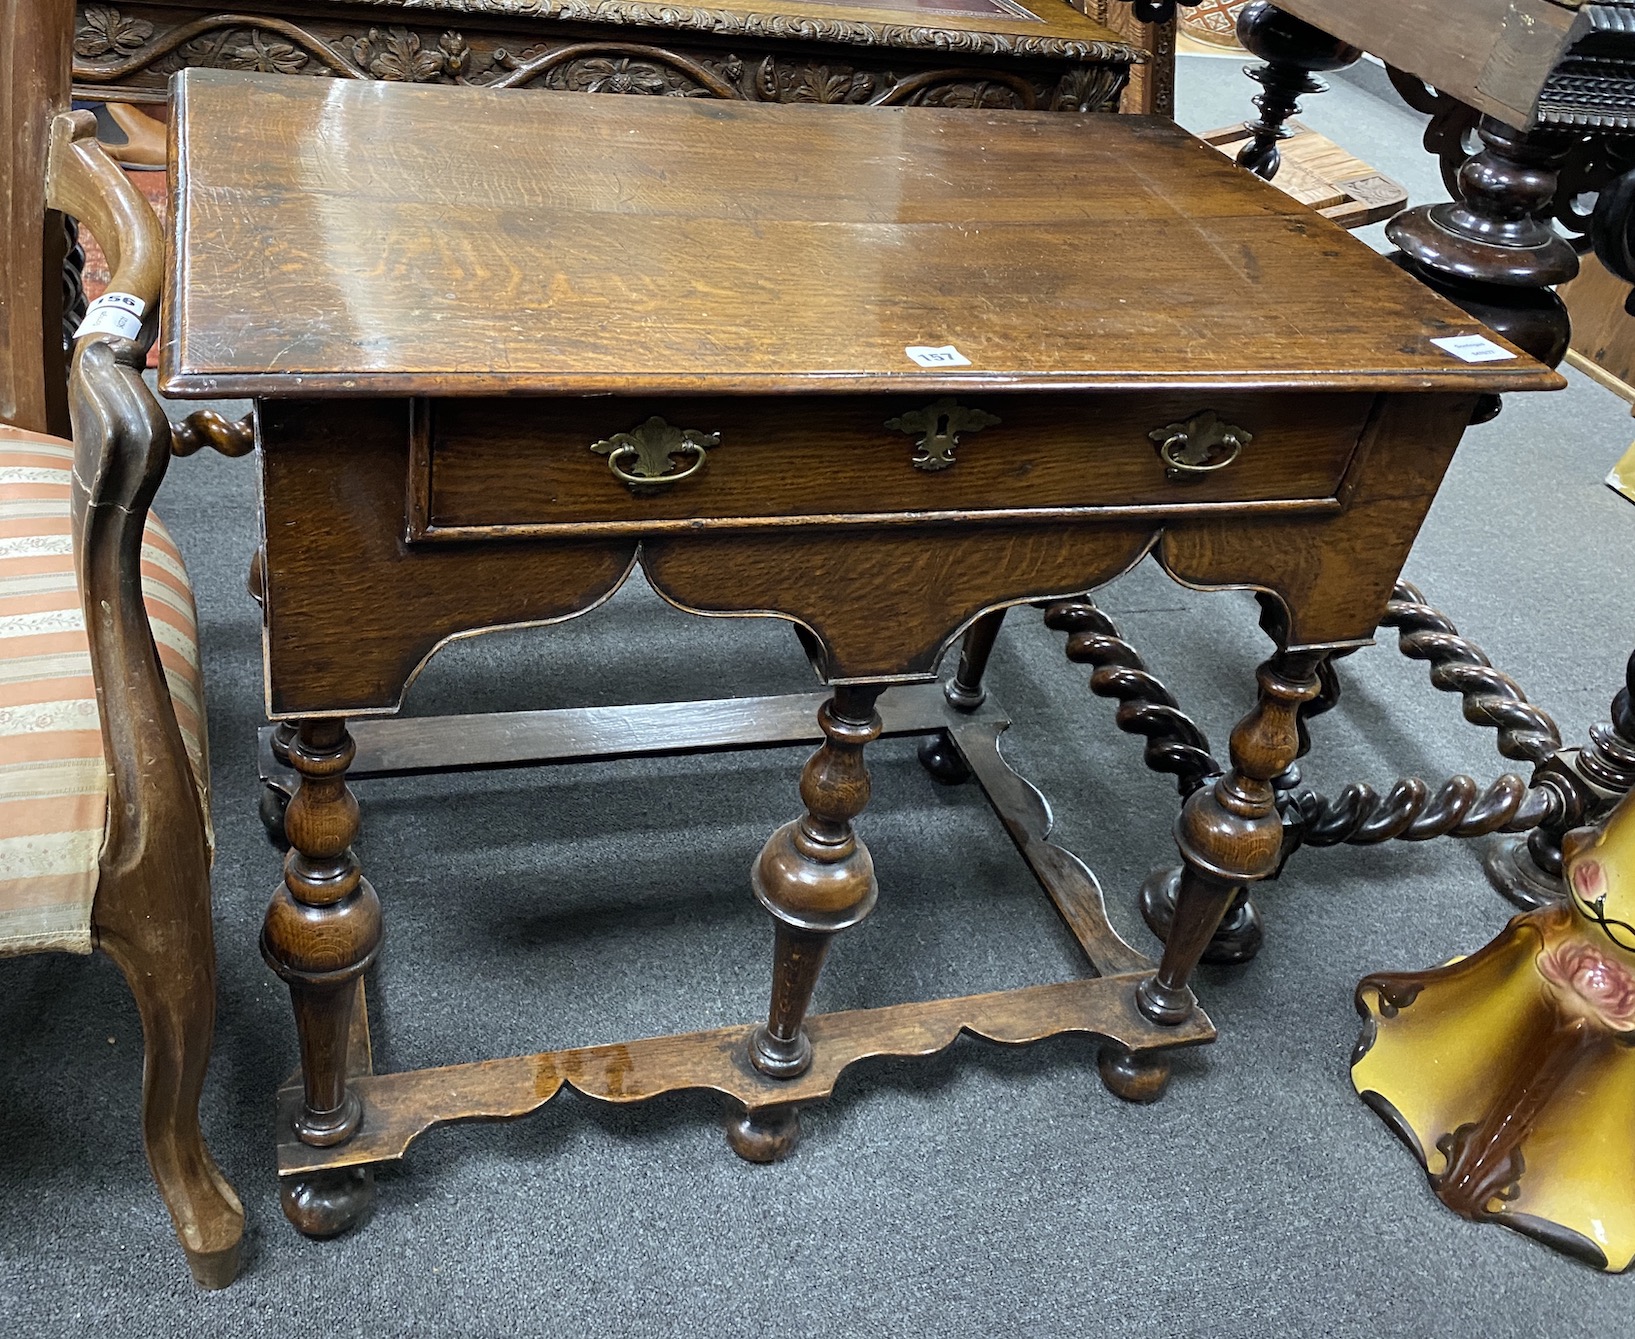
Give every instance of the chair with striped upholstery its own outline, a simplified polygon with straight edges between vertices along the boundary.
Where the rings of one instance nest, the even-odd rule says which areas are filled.
[[[91,918],[107,816],[107,774],[89,643],[74,566],[70,504],[74,449],[70,442],[0,425],[0,954],[52,950],[90,952]],[[175,544],[157,516],[150,513],[141,552],[142,593],[177,721],[203,802],[208,805],[208,769],[192,590]]]
[[[214,1027],[215,967],[209,884],[208,767],[192,593],[176,546],[149,508],[171,454],[171,428],[140,375],[157,317],[163,245],[152,210],[94,139],[94,117],[68,111],[72,0],[0,0],[0,285],[0,955],[47,950],[105,953],[119,965],[135,996],[145,1035],[142,1126],[149,1163],[197,1282],[222,1287],[236,1274],[244,1210],[203,1143],[197,1113]],[[111,287],[135,313],[83,326],[65,370],[60,296],[65,216],[82,220],[102,242],[114,272]]]

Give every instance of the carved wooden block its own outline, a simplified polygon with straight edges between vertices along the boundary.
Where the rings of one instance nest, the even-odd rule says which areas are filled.
[[[882,0],[865,8],[840,0],[769,13],[650,4],[637,0],[583,0],[522,6],[499,0],[447,0],[440,5],[358,0],[351,3],[247,6],[230,10],[187,4],[79,5],[73,73],[80,96],[159,101],[176,69],[200,67],[345,79],[775,102],[1112,111],[1140,51],[1065,5],[1049,0],[1011,0]]]

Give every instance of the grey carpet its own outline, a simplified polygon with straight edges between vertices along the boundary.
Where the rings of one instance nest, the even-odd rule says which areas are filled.
[[[1348,1088],[1352,984],[1367,970],[1423,966],[1482,944],[1507,919],[1468,849],[1451,844],[1305,852],[1263,897],[1270,938],[1248,969],[1203,971],[1198,987],[1222,1031],[1218,1044],[1183,1061],[1163,1103],[1130,1108],[1101,1090],[1089,1043],[1066,1039],[1014,1053],[966,1041],[932,1062],[863,1065],[807,1121],[807,1140],[785,1165],[751,1168],[727,1152],[711,1101],[675,1097],[625,1111],[566,1096],[529,1121],[434,1132],[381,1180],[377,1218],[349,1240],[301,1240],[280,1217],[273,1172],[271,1091],[296,1061],[287,998],[256,952],[257,927],[279,863],[258,827],[252,742],[261,704],[256,613],[241,585],[254,530],[251,464],[208,457],[178,463],[160,500],[198,582],[211,709],[222,1010],[204,1117],[213,1146],[250,1212],[245,1273],[225,1294],[194,1293],[148,1178],[137,1135],[140,1030],[119,976],[105,960],[41,957],[0,963],[0,1330],[13,1335],[837,1335],[1626,1335],[1635,1321],[1635,1279],[1608,1279],[1508,1232],[1455,1219],[1432,1198],[1417,1166]],[[394,1069],[700,1027],[753,1017],[764,1007],[770,934],[747,892],[747,864],[770,829],[793,813],[799,750],[363,785],[362,860],[387,907],[388,937],[372,998],[379,1064]],[[1635,567],[1635,511],[1600,482],[1633,433],[1625,405],[1577,375],[1566,394],[1513,400],[1498,421],[1469,435],[1408,569],[1577,738],[1604,712],[1635,634],[1620,584]],[[875,750],[876,800],[863,823],[885,890],[877,914],[837,946],[818,1005],[839,1008],[1047,981],[1078,970],[1071,947],[974,790],[933,787],[901,740]],[[436,659],[410,695],[417,713],[807,689],[809,672],[782,623],[687,619],[637,585],[574,625],[460,642]],[[1035,615],[1021,614],[1004,629],[990,682],[1015,720],[1007,752],[1056,801],[1060,839],[1095,864],[1124,933],[1151,950],[1131,899],[1148,867],[1172,858],[1173,791],[1151,775]],[[1309,774],[1320,784],[1501,770],[1489,742],[1412,666],[1382,647],[1347,661],[1345,701],[1319,724]],[[1147,566],[1107,590],[1103,602],[1219,742],[1248,703],[1263,644],[1246,597],[1183,592]],[[1415,117],[1362,80],[1310,101],[1307,121],[1434,200],[1441,192]],[[1252,88],[1232,61],[1182,60],[1183,121],[1199,130],[1243,119]]]

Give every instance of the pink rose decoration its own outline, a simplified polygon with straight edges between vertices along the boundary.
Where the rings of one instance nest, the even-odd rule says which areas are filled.
[[[1584,901],[1592,903],[1605,893],[1605,877],[1599,861],[1586,858],[1575,863],[1570,872],[1571,881],[1574,889]]]
[[[1558,987],[1576,997],[1589,1014],[1614,1029],[1627,1030],[1635,1026],[1635,975],[1621,962],[1605,955],[1593,944],[1579,941],[1565,943],[1540,955],[1536,963],[1542,975]]]

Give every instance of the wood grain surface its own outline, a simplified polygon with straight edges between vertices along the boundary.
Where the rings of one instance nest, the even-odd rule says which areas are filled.
[[[1335,227],[1165,121],[915,108],[799,108],[541,93],[520,97],[473,89],[293,80],[189,69],[177,77],[172,311],[161,382],[173,395],[252,395],[946,390],[965,387],[1112,389],[1158,383],[1273,388],[1516,390],[1557,386],[1556,376],[1526,359],[1466,365],[1428,341],[1477,329],[1472,320]],[[954,344],[971,366],[923,370],[903,350]]]
[[[812,1067],[799,1077],[780,1081],[761,1076],[745,1059],[751,1025],[361,1078],[353,1085],[368,1108],[370,1120],[349,1142],[333,1147],[313,1147],[282,1134],[301,1105],[299,1086],[280,1091],[280,1176],[400,1159],[415,1138],[436,1126],[471,1119],[511,1119],[537,1112],[565,1086],[613,1105],[640,1102],[665,1093],[699,1089],[716,1091],[752,1109],[826,1099],[847,1067],[874,1057],[925,1057],[945,1050],[963,1033],[1006,1045],[1022,1045],[1063,1033],[1093,1034],[1130,1047],[1173,1049],[1213,1041],[1216,1029],[1200,1009],[1174,1028],[1152,1025],[1133,1006],[1134,991],[1145,973],[1077,980],[986,994],[813,1016],[807,1020],[815,1057]]]

